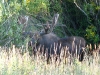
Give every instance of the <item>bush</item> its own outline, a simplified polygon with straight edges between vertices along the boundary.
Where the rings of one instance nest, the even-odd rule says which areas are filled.
[[[38,14],[39,16],[39,17],[45,17],[47,14],[49,10],[48,9],[48,1],[42,0],[35,0],[37,1],[29,0],[21,0],[23,1],[15,0],[5,0],[7,1],[3,0],[5,1],[0,1],[0,45],[5,46],[11,46],[9,45],[13,44],[17,46],[20,46],[24,44],[24,41],[22,41],[22,33],[23,25],[18,25],[17,20],[19,15],[25,15],[32,16],[32,18],[34,17],[36,18]],[[45,22],[45,18],[41,18],[41,20],[43,21],[44,20]],[[39,12],[41,12],[40,15],[39,14]],[[33,23],[30,24],[33,25]],[[40,19],[40,18],[37,18],[39,19]],[[36,21],[35,19],[34,21]],[[27,38],[26,39],[27,41]]]
[[[87,27],[86,31],[86,35],[85,35],[87,39],[89,42],[90,43],[96,43],[94,44],[98,43],[99,39],[99,35],[97,34],[97,30],[95,26],[91,25]]]

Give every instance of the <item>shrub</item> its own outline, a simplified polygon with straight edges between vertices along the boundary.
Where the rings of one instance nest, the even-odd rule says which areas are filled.
[[[85,35],[87,39],[89,42],[90,43],[98,43],[99,39],[99,35],[97,34],[97,30],[95,26],[93,25],[91,25],[87,27],[86,31],[86,35]]]

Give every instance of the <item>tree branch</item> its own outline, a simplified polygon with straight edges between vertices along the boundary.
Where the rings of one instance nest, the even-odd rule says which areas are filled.
[[[85,11],[80,8],[80,5],[79,7],[76,1],[77,0],[74,0],[75,5],[79,8],[80,12],[81,10],[88,18],[88,16],[85,12]]]

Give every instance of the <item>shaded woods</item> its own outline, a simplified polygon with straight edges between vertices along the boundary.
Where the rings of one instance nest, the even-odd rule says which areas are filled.
[[[60,37],[76,35],[74,36],[80,36],[85,38],[88,44],[97,44],[99,43],[100,33],[99,17],[100,15],[100,4],[99,0],[94,1],[84,0],[80,1],[76,0],[54,0],[56,1],[50,0],[34,0],[36,1],[28,0],[25,1],[21,0],[12,0],[6,1],[2,0],[1,2],[0,0],[0,8],[1,6],[0,13],[0,45],[4,46],[8,45],[8,46],[12,43],[16,45],[20,46],[25,43],[20,39],[22,38],[21,33],[24,31],[29,31],[33,32],[36,31],[41,30],[43,26],[42,25],[48,22],[51,23],[52,16],[56,13],[58,12],[60,17],[56,27],[54,28],[53,32],[54,32]],[[18,20],[19,16],[26,16],[27,20],[27,25],[24,25],[17,22]],[[24,42],[26,43],[25,40]]]
[[[62,22],[64,24],[68,27],[66,28],[68,29],[64,28],[66,33],[69,35],[76,35],[85,37],[89,43],[97,43],[99,42],[100,34],[100,26],[99,22],[100,14],[100,1],[98,0],[94,1],[96,0],[89,1],[91,0],[84,0],[80,1],[76,0],[57,0],[54,2],[53,0],[51,3],[52,8],[51,6],[52,11],[51,9],[52,13],[54,11],[61,12]],[[57,4],[58,2],[59,6],[55,4]],[[58,8],[60,9],[57,9]]]

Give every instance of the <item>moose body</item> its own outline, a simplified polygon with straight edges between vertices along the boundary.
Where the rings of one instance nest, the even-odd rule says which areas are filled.
[[[85,49],[86,42],[84,38],[77,36],[68,36],[70,37],[65,37],[60,39],[59,42],[59,44],[60,42],[62,47],[66,47],[66,46],[70,49],[68,49],[70,54],[73,56],[76,54],[78,56],[79,54],[79,61],[82,61],[84,57],[84,53],[85,53],[83,49],[84,47]]]
[[[40,51],[42,54],[42,50],[44,55],[47,51],[47,62],[50,58],[50,55],[54,55],[57,54],[55,55],[60,56],[61,50],[61,48],[63,48],[67,46],[69,48],[69,52],[73,57],[75,54],[77,49],[77,55],[79,55],[79,61],[82,61],[84,57],[84,52],[82,48],[85,47],[86,42],[84,38],[77,36],[72,36],[68,37],[60,38],[53,33],[48,33],[50,34],[43,34],[38,37],[38,40],[36,36],[38,35],[36,35],[34,36],[31,41],[32,41],[32,45],[35,46],[33,47],[39,49],[40,47]],[[33,50],[35,53],[34,49]],[[55,52],[56,50],[56,54]]]
[[[40,34],[35,34],[32,38],[30,42],[32,42],[31,45],[31,46],[35,47],[33,49],[34,54],[37,52],[35,50],[38,49],[36,50],[40,49],[40,52],[43,53],[43,56],[46,52],[47,58],[47,62],[48,62],[52,54],[53,55],[60,56],[60,49],[58,49],[58,40],[61,38],[57,37],[54,33],[50,33],[46,34],[42,34],[38,35]],[[29,42],[29,44],[30,44],[30,43]],[[37,49],[35,49],[35,48],[36,48]],[[44,50],[43,51],[43,49],[44,49]]]
[[[58,44],[57,43],[60,38],[55,35],[56,34],[50,33],[49,34],[45,34],[41,37],[40,38],[38,41],[41,46],[44,46],[44,49],[48,48],[49,49],[51,48],[51,50],[54,48],[54,44]],[[53,53],[52,50],[51,53]],[[51,51],[49,50],[47,50],[49,51]]]

